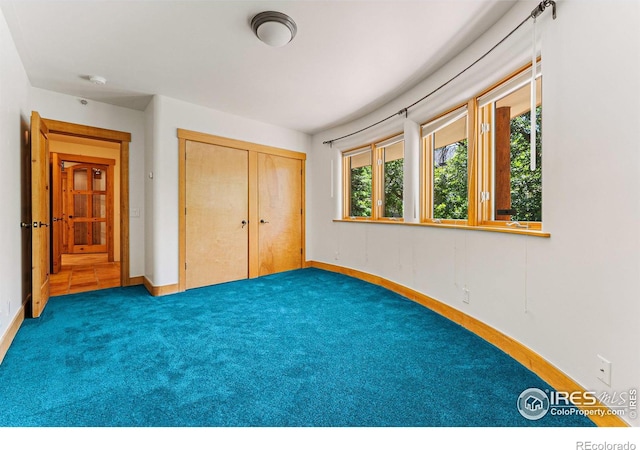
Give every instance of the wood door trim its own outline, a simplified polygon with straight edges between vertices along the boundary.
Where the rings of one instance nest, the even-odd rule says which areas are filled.
[[[107,225],[108,243],[107,247],[108,261],[114,261],[114,255],[115,251],[114,244],[113,228],[114,206],[114,195],[113,191],[114,183],[114,168],[116,165],[116,159],[61,153],[56,153],[59,159],[63,161],[77,162],[83,164],[91,164],[107,166],[107,219],[106,223]]]
[[[259,230],[258,197],[258,153],[253,151],[248,152],[249,157],[248,176],[249,197],[248,202],[249,206],[248,210],[249,232],[249,257],[248,278],[255,278],[259,276]]]
[[[239,140],[192,131],[182,129],[178,129],[177,134],[179,139],[206,143],[215,145],[243,150],[252,151],[260,153],[266,153],[296,159],[306,160],[306,153],[299,152]]]
[[[81,163],[105,165],[109,165],[116,166],[116,160],[114,159],[98,157],[94,157],[82,155],[70,154],[55,152],[51,152],[57,154],[61,160]]]
[[[106,224],[107,242],[104,252],[108,253],[108,262],[114,262],[114,168],[116,164],[116,159],[71,154],[57,153],[58,160],[78,163],[85,167],[96,166],[101,166],[106,167],[107,175],[107,180],[104,192],[106,193],[106,216],[104,222]],[[68,200],[67,205],[74,205],[73,196],[79,193],[83,194],[96,193],[93,189],[80,190],[72,189],[68,189],[67,196]],[[82,218],[74,217],[72,223],[103,222],[93,217],[88,217]],[[67,230],[70,234],[67,241],[71,243],[71,253],[83,253],[77,249],[72,237],[76,233],[70,229]],[[79,246],[90,247],[83,252],[89,253],[98,252],[103,252],[102,245],[77,245]],[[75,170],[78,166],[73,166],[70,170]],[[93,199],[89,198],[89,204],[92,204]],[[71,185],[75,184],[72,176]],[[74,206],[71,207],[73,211]]]
[[[51,262],[51,274],[55,274],[59,272],[61,268],[61,263],[62,247],[65,240],[63,236],[65,230],[61,228],[62,224],[60,219],[64,210],[65,201],[64,198],[63,179],[61,165],[58,153],[50,152],[51,182],[51,218],[50,217],[52,231],[51,248],[52,261]]]
[[[120,237],[121,283],[122,286],[129,286],[131,282],[130,279],[130,253],[129,230],[129,142],[131,142],[131,133],[88,126],[44,118],[42,119],[47,126],[50,134],[59,134],[120,143]]]
[[[130,133],[106,129],[83,125],[65,122],[51,119],[43,118],[43,119],[47,124],[49,131],[54,133],[79,137],[88,137],[88,138],[114,142],[131,142],[131,135]]]

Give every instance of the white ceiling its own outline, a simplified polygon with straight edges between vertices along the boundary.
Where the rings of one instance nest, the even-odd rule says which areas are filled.
[[[0,4],[32,85],[36,87],[144,111],[152,95],[158,94],[311,134],[361,116],[377,108],[416,84],[456,55],[489,28],[514,5],[516,1],[498,0],[464,0],[252,1],[52,0],[0,0]],[[280,48],[268,47],[253,35],[249,23],[254,15],[267,9],[289,14],[297,22],[298,32],[292,43]],[[103,87],[88,82],[90,75],[104,76],[108,81]]]

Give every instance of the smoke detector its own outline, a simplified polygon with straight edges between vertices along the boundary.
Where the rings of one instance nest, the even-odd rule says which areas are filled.
[[[94,75],[89,78],[90,79],[88,80],[97,85],[105,85],[107,81],[104,77]]]

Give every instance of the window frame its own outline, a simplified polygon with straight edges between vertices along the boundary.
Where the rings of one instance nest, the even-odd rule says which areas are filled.
[[[477,106],[477,124],[478,160],[479,164],[478,171],[478,185],[476,189],[476,196],[478,207],[477,225],[501,229],[516,229],[538,231],[542,230],[542,221],[532,221],[498,220],[494,218],[495,200],[495,169],[494,150],[495,128],[495,104],[500,100],[524,87],[531,86],[532,70],[532,64],[530,63],[476,96],[475,102]],[[539,58],[536,65],[536,80],[541,79],[542,75]],[[485,192],[489,192],[488,199],[482,199]],[[488,130],[483,130],[483,124],[489,124]],[[539,105],[542,106],[542,95]]]
[[[360,146],[342,152],[343,177],[343,219],[348,220],[369,220],[373,219],[375,207],[373,198],[374,196],[375,183],[374,176],[374,152],[371,144]],[[363,154],[369,152],[371,156],[371,216],[351,216],[351,158]]]
[[[393,223],[494,232],[550,238],[550,233],[543,231],[543,222],[525,221],[509,221],[493,220],[493,121],[491,116],[494,110],[480,104],[492,95],[498,94],[490,103],[501,99],[531,82],[532,63],[528,63],[473,96],[466,101],[420,124],[418,149],[419,161],[417,186],[412,194],[416,196],[419,213],[416,221],[382,217],[384,202],[378,204],[384,193],[384,189],[379,161],[383,156],[381,152],[382,144],[391,139],[405,140],[404,133],[397,133],[388,137],[342,151],[343,173],[343,211],[342,218],[334,221]],[[446,123],[425,133],[425,128],[450,114],[466,108],[467,126],[467,158],[468,208],[467,219],[434,219],[432,195],[433,187],[433,162],[432,151],[425,143],[425,138],[446,126]],[[348,215],[350,207],[350,168],[345,159],[351,151],[365,148],[370,149],[372,157],[372,217],[352,217]],[[536,64],[536,79],[543,76],[540,69],[541,58],[539,57]],[[412,169],[406,167],[406,145],[404,151],[404,173]],[[491,126],[489,130],[483,129],[483,124],[490,120]],[[542,82],[540,78],[540,103],[542,107]],[[406,198],[405,186],[403,182],[403,199]],[[484,192],[490,192],[488,202]],[[542,143],[542,134],[538,142]]]
[[[404,140],[404,133],[403,133],[390,137],[374,144],[375,156],[376,158],[374,162],[378,172],[374,174],[377,176],[377,198],[375,204],[374,204],[377,210],[376,220],[380,220],[398,222],[404,221],[404,177],[403,180],[403,213],[402,217],[389,217],[384,215],[386,202],[385,189],[385,158],[386,148],[390,147],[400,142],[403,143],[402,155],[403,165],[403,175],[404,173],[404,161],[405,155]]]
[[[385,197],[384,192],[384,154],[385,148],[400,142],[405,142],[404,133],[397,133],[379,140],[342,151],[342,185],[343,199],[342,216],[344,221],[373,221],[397,223],[404,222],[404,217],[385,217],[384,214]],[[351,216],[351,170],[350,157],[371,151],[371,190],[372,194],[371,203],[371,216]],[[403,199],[404,197],[404,179],[403,181]],[[404,163],[404,146],[403,148],[403,165]]]
[[[439,115],[420,125],[420,207],[420,219],[421,223],[456,225],[470,225],[470,203],[470,196],[472,186],[470,182],[472,170],[472,161],[473,135],[469,132],[472,128],[475,117],[470,115],[476,108],[469,102],[457,106]],[[435,133],[445,128],[462,117],[466,117],[467,163],[467,195],[468,199],[467,212],[467,219],[441,219],[433,217],[434,176],[433,159],[433,141]]]

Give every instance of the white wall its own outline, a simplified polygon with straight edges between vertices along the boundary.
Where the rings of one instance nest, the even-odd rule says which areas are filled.
[[[18,313],[22,305],[21,269],[23,265],[21,246],[22,240],[28,238],[28,231],[23,232],[20,226],[21,218],[21,152],[23,148],[23,133],[28,127],[30,120],[30,106],[29,95],[30,85],[4,17],[0,10],[0,156],[2,160],[0,167],[0,203],[2,211],[0,218],[0,337],[4,335],[11,323]]]
[[[640,341],[637,336],[640,313],[638,286],[640,279],[640,132],[640,69],[639,2],[606,2],[558,1],[558,19],[552,22],[550,9],[538,22],[542,55],[543,85],[543,228],[552,235],[550,239],[488,232],[395,225],[332,222],[339,212],[339,182],[334,182],[334,198],[331,197],[331,165],[333,159],[334,179],[339,179],[339,151],[388,134],[416,127],[398,118],[373,131],[330,146],[321,143],[359,129],[410,104],[475,60],[530,13],[537,2],[518,4],[501,22],[462,54],[410,92],[363,119],[313,136],[308,168],[308,258],[376,274],[412,288],[479,319],[531,348],[587,389],[599,392],[618,392],[640,387]],[[422,121],[469,98],[530,59],[531,27],[530,23],[485,62],[412,113],[408,121]],[[613,362],[611,387],[597,380],[598,353]],[[462,303],[462,288],[470,289],[470,304]],[[638,426],[640,421],[627,419]]]
[[[284,128],[255,121],[162,96],[155,96],[147,111],[147,116],[151,123],[147,129],[152,132],[153,145],[147,161],[147,172],[153,171],[153,179],[148,181],[146,194],[151,197],[153,216],[146,231],[152,236],[153,243],[148,248],[147,260],[152,265],[147,267],[147,277],[154,286],[172,285],[178,283],[178,148],[177,129],[179,128],[306,153],[310,147],[310,138],[306,134]]]
[[[36,88],[31,88],[31,109],[38,112],[42,117],[62,121],[131,133],[131,142],[129,146],[129,199],[130,209],[137,208],[140,212],[140,217],[130,217],[130,277],[139,276],[145,273],[144,251],[145,245],[144,233],[145,213],[144,203],[145,125],[145,116],[143,112],[115,106],[99,102],[89,101],[87,105],[82,105],[79,98],[59,93]]]

